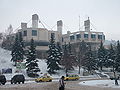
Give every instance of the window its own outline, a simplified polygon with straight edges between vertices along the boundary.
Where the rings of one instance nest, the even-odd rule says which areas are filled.
[[[19,32],[18,35],[21,36],[22,36],[22,32]]]
[[[79,34],[76,35],[77,41],[80,37],[81,39],[81,35]]]
[[[84,34],[84,38],[88,38],[88,34]]]
[[[91,34],[91,38],[94,39],[96,38],[96,35],[95,34]]]
[[[32,30],[32,36],[37,36],[37,30]]]
[[[98,35],[98,39],[101,39],[102,41],[102,35]]]
[[[23,36],[27,36],[27,31],[24,31],[23,34]]]
[[[74,40],[74,35],[72,35],[71,37],[70,35],[70,40]]]

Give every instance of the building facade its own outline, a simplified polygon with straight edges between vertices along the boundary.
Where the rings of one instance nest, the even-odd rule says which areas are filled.
[[[74,45],[79,43],[83,41],[83,40],[87,43],[91,44],[93,50],[96,50],[99,46],[101,41],[104,42],[105,40],[105,36],[103,32],[101,32],[89,31],[91,30],[90,27],[90,21],[88,17],[88,21],[87,19],[84,23],[85,30],[84,31],[80,31],[74,32],[67,31],[67,34],[62,35],[62,42],[63,46],[65,42],[67,45],[68,43],[73,44],[74,44]]]
[[[33,14],[35,15],[32,15],[32,27],[27,27],[27,23],[21,23],[21,29],[18,30],[18,33],[21,34],[22,34],[24,42],[25,42],[26,47],[30,45],[30,40],[33,38],[35,42],[36,48],[38,52],[38,57],[42,58],[46,57],[46,52],[49,48],[49,42],[51,38],[51,35],[54,35],[55,41],[56,43],[59,42],[61,46],[65,44],[65,43],[67,44],[69,43],[74,46],[74,47],[77,51],[78,45],[78,44],[82,42],[83,39],[86,42],[91,44],[94,51],[95,50],[98,48],[101,41],[104,42],[105,40],[105,36],[103,32],[99,32],[91,31],[90,28],[90,21],[88,17],[88,20],[84,21],[84,25],[85,29],[84,31],[80,31],[80,30],[76,32],[73,32],[67,31],[67,34],[62,34],[63,26],[62,20],[57,21],[57,29],[56,31],[50,30],[49,30],[46,28],[40,28],[38,27],[39,21],[39,16],[37,14]],[[13,36],[15,39],[15,34],[11,36],[13,40]],[[10,37],[9,38],[10,40]]]

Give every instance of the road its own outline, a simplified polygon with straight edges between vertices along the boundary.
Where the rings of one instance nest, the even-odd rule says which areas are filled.
[[[23,84],[19,84],[13,85],[9,84],[3,85],[0,86],[0,90],[60,90],[58,89],[59,85],[58,81],[54,81],[52,82],[40,82],[42,83],[31,82]],[[81,81],[67,81],[65,82],[66,84],[65,90],[119,90],[119,87],[118,89],[116,88],[117,89],[113,88],[102,88],[98,87],[84,86],[79,85],[79,82]]]

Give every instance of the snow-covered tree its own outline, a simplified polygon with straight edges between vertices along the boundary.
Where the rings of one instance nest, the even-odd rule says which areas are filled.
[[[117,43],[116,52],[116,56],[115,63],[116,61],[115,65],[115,69],[118,71],[120,68],[120,44],[118,40]]]
[[[73,66],[75,66],[76,61],[76,57],[72,54],[70,52],[71,49],[69,48],[71,47],[69,43],[69,47],[67,44],[66,46],[66,42],[64,46],[63,57],[61,61],[61,64],[64,66],[66,74],[67,76],[68,70],[70,70],[74,69]]]
[[[71,60],[70,61],[72,64],[72,66],[76,66],[77,64],[77,58],[73,52],[72,49],[72,45],[71,47],[70,41],[67,48],[68,50],[68,52],[70,56]]]
[[[85,54],[87,51],[87,45],[85,41],[84,43],[84,39],[79,45],[79,49],[77,58],[78,62],[77,60],[79,69],[78,73],[80,74],[80,68],[82,65],[83,62],[84,64],[84,60]]]
[[[34,45],[34,41],[32,38],[31,41],[30,48],[29,48],[27,57],[26,62],[26,70],[29,77],[37,77],[38,76],[37,72],[40,72],[40,70],[38,66],[38,62],[37,64],[38,60],[36,58],[36,46]]]
[[[18,33],[16,35],[15,41],[12,48],[12,52],[11,53],[12,57],[11,61],[15,62],[15,66],[17,62],[22,62],[24,58],[24,53],[23,46],[21,44]]]
[[[89,72],[90,74],[92,70],[96,70],[97,68],[97,63],[96,65],[97,62],[95,58],[91,49],[91,45],[90,44],[88,50],[85,54],[85,56],[83,65]]]
[[[105,63],[107,67],[111,67],[112,66],[113,67],[113,71],[114,71],[115,65],[115,60],[116,54],[112,44],[111,44],[107,54],[107,59]]]
[[[60,65],[60,62],[62,58],[62,49],[59,42],[58,44],[57,42],[57,50],[58,48],[57,52],[58,50],[56,57],[57,55],[57,59]]]
[[[55,72],[55,70],[59,70],[60,69],[59,64],[61,58],[61,54],[59,50],[56,46],[54,37],[51,33],[51,38],[49,46],[49,50],[46,52],[48,53],[47,62],[48,67],[47,67],[49,75],[50,74],[54,74]]]
[[[104,65],[105,67],[106,57],[106,50],[103,45],[103,42],[101,40],[100,46],[98,50],[98,51],[97,55],[98,53],[97,57],[98,55],[97,59],[98,57],[98,63],[97,61],[98,67],[100,67],[101,71]]]

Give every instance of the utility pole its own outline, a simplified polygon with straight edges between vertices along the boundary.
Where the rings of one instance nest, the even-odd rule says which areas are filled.
[[[79,32],[80,30],[80,14],[79,16]]]

